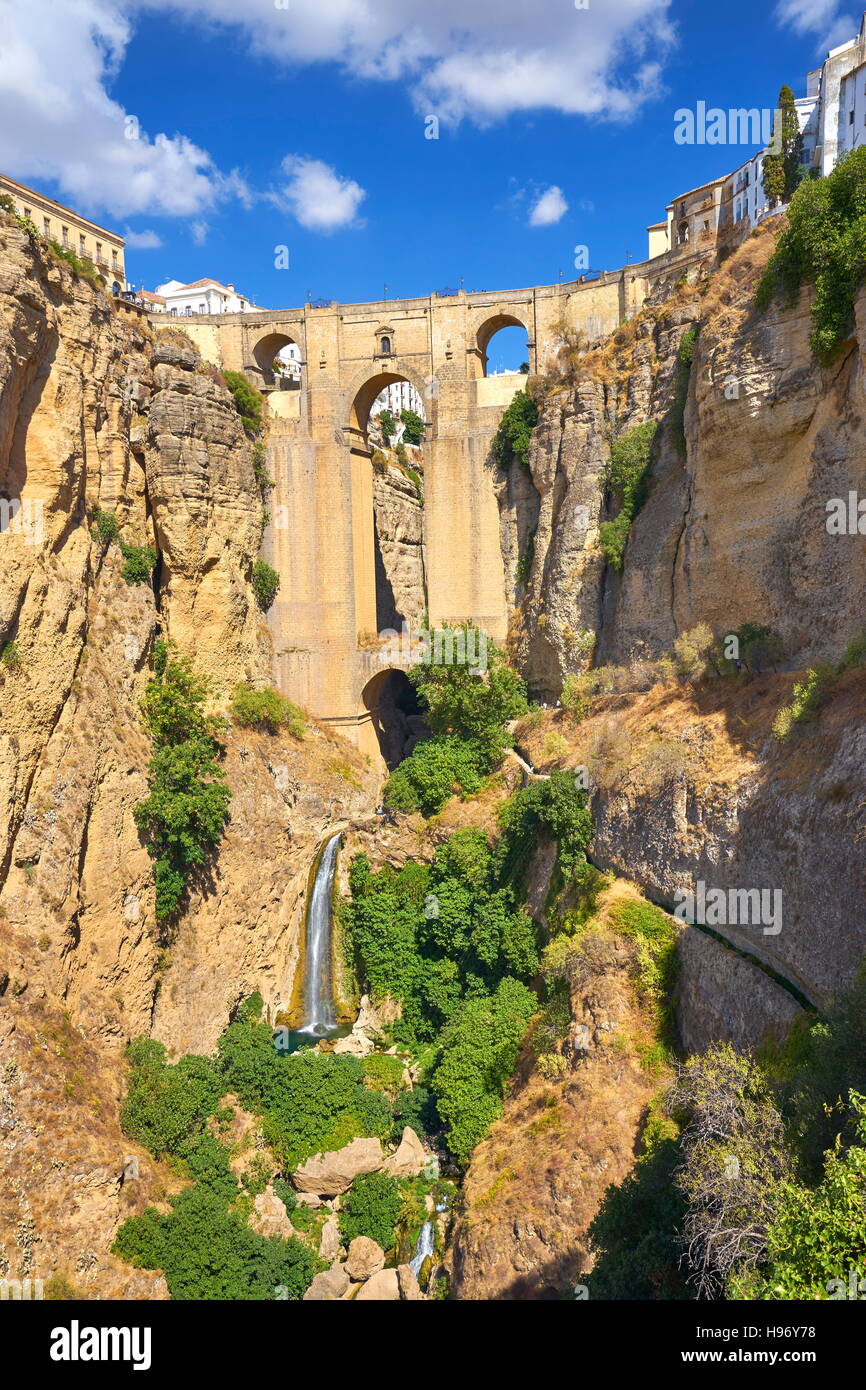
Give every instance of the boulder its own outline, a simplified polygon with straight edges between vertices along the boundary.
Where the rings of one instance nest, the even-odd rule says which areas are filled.
[[[338,1195],[347,1191],[357,1176],[381,1170],[383,1166],[381,1144],[377,1138],[357,1138],[340,1150],[317,1155],[292,1173],[292,1182],[299,1192],[308,1192],[328,1196]]]
[[[408,1264],[404,1264],[397,1267],[398,1281],[401,1299],[405,1301],[423,1301],[423,1296],[417,1278]]]
[[[356,1281],[366,1280],[383,1269],[385,1261],[384,1251],[375,1241],[365,1236],[357,1236],[349,1243],[346,1269],[349,1277]]]
[[[349,1279],[344,1266],[336,1263],[328,1270],[318,1274],[314,1277],[303,1297],[303,1301],[337,1301],[343,1298],[349,1287]]]
[[[400,1288],[397,1271],[392,1268],[382,1270],[375,1274],[362,1285],[356,1296],[356,1301],[398,1301],[400,1297]]]
[[[276,1194],[273,1188],[270,1184],[264,1191],[254,1198],[254,1209],[250,1216],[250,1226],[263,1236],[279,1236],[287,1238],[295,1233],[284,1204]]]
[[[332,1218],[324,1223],[322,1230],[319,1251],[319,1257],[330,1262],[336,1260],[340,1252],[341,1243],[338,1222]]]
[[[313,1192],[298,1192],[296,1199],[297,1205],[313,1209],[321,1208],[324,1204],[319,1196]]]
[[[406,1125],[403,1131],[402,1137],[396,1152],[386,1158],[383,1165],[386,1172],[393,1177],[415,1177],[423,1170],[427,1161],[427,1156],[423,1146],[414,1129]]]

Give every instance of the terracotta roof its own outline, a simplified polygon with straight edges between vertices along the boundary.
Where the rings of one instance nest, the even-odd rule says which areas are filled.
[[[143,290],[140,290],[139,297],[148,301],[165,305],[166,300],[163,296]]]

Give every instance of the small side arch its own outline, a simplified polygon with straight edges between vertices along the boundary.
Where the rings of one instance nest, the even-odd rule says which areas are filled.
[[[487,375],[488,360],[488,347],[493,337],[501,330],[505,328],[518,328],[523,330],[529,339],[529,330],[527,324],[514,315],[506,313],[499,313],[484,321],[476,331],[475,351],[473,355],[475,363],[475,377],[482,377]]]

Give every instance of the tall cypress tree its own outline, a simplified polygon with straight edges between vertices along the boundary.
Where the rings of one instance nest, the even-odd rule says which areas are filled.
[[[763,165],[763,187],[772,207],[790,199],[800,180],[800,168],[803,157],[803,140],[800,131],[794,95],[789,86],[783,84],[779,93],[776,120],[774,126],[774,142],[775,152],[765,155]]]

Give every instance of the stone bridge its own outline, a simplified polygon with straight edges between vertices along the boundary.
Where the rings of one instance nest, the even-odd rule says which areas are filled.
[[[487,346],[498,329],[514,324],[527,330],[530,372],[540,371],[555,352],[565,325],[595,339],[612,331],[644,303],[658,261],[585,280],[518,290],[451,295],[232,315],[184,317],[182,323],[206,359],[223,368],[242,371],[267,396],[267,470],[275,482],[262,552],[280,573],[280,591],[269,616],[274,640],[276,686],[318,718],[333,723],[364,750],[377,757],[380,748],[371,719],[381,681],[382,658],[369,639],[377,627],[372,464],[366,426],[374,400],[386,384],[406,380],[419,391],[425,414],[423,531],[427,613],[431,625],[471,619],[499,642],[507,635],[508,606],[489,446],[504,408],[523,383],[522,377],[486,376]],[[288,344],[298,345],[301,377],[292,390],[280,389],[270,368],[275,355]]]

